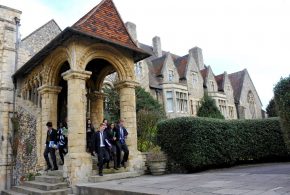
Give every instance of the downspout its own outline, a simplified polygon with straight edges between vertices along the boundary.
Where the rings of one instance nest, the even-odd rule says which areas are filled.
[[[19,35],[20,19],[16,17],[13,19],[15,19],[16,27],[16,35],[15,52],[15,60],[14,73],[16,72],[18,64],[18,58],[19,42],[20,42],[19,39]],[[17,82],[16,78],[13,78],[14,89],[13,98],[13,119],[15,116],[15,110],[16,96]]]
[[[20,43],[19,39],[19,35],[20,19],[16,17],[14,18],[16,26],[16,31],[15,52],[15,56],[14,73],[15,73],[17,69],[18,63],[18,59],[19,43]],[[13,80],[14,89],[13,90],[13,119],[15,118],[16,102],[16,96],[17,82],[16,78],[12,78]],[[13,177],[13,173],[15,158],[12,153],[12,158],[10,174],[10,185],[15,185],[15,183]],[[14,129],[14,123],[12,126],[13,130],[12,128],[11,139],[13,143]],[[13,144],[12,142],[11,144]],[[8,175],[7,173],[6,175]],[[7,148],[8,150],[8,147]]]

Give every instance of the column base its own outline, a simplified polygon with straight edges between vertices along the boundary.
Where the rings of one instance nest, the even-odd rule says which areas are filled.
[[[143,156],[141,153],[142,152],[136,151],[130,151],[129,158],[128,163],[129,161],[129,165],[128,167],[130,171],[138,172],[139,173],[144,174],[144,170],[145,164]]]
[[[84,153],[68,153],[65,157],[65,162],[63,167],[64,173],[64,178],[67,178],[69,185],[73,187],[74,186],[78,183],[84,182],[88,182],[88,177],[91,176],[92,172],[92,158],[90,154]]]

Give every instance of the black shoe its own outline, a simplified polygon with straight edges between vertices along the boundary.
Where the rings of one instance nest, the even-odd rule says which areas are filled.
[[[116,170],[118,170],[118,168],[116,167],[113,168]]]
[[[127,163],[123,162],[120,164],[125,168],[126,168],[126,164]]]
[[[51,170],[54,171],[58,170],[58,167],[56,167]]]
[[[48,171],[52,169],[53,168],[49,167],[44,170],[47,171]]]
[[[110,166],[108,165],[105,167],[108,169],[110,169]]]
[[[120,164],[119,166],[118,164],[117,168],[121,168]]]
[[[61,162],[60,165],[64,165],[64,162]]]
[[[99,176],[103,176],[103,173],[99,173]]]

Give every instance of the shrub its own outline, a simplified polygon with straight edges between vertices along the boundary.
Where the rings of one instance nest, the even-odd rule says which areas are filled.
[[[205,94],[202,100],[200,108],[198,109],[197,116],[202,117],[215,118],[224,119],[224,117],[221,113],[216,105],[215,101],[210,97],[206,94]]]
[[[280,119],[283,135],[285,141],[288,147],[289,150],[290,148],[290,76],[286,78],[281,78],[281,79],[276,85],[274,88],[274,97],[276,106]]]
[[[258,161],[269,160],[273,160],[287,156],[287,151],[284,143],[282,137],[278,119],[276,118],[260,120],[237,120],[227,121],[218,119],[185,117],[183,118],[179,118],[167,120],[158,123],[158,142],[162,148],[168,155],[171,158],[189,171],[193,171],[206,168],[232,165],[238,163],[250,160]]]
[[[279,115],[277,113],[274,99],[272,98],[269,102],[268,106],[266,107],[266,111],[268,115],[268,117],[276,117]]]
[[[157,111],[140,110],[137,114],[137,125],[138,145],[138,150],[142,152],[146,152],[157,144],[156,140],[157,132],[157,128],[156,126],[158,122],[162,119],[164,119],[164,115],[163,112]]]

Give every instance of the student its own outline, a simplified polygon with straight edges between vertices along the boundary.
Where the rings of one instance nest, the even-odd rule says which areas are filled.
[[[53,129],[52,126],[52,122],[47,122],[46,127],[47,125],[47,132],[46,143],[46,147],[44,153],[44,157],[46,161],[47,165],[47,169],[46,167],[45,171],[52,170],[58,170],[58,167],[56,161],[55,151],[57,147],[57,130]],[[54,167],[53,169],[50,163],[48,155],[49,154],[49,152],[53,162]]]
[[[109,161],[109,155],[107,150],[106,147],[111,147],[111,144],[108,142],[106,134],[104,131],[106,127],[106,124],[101,122],[99,130],[95,133],[94,138],[94,154],[96,157],[96,152],[98,157],[99,175],[102,176],[103,176],[103,165]]]
[[[67,129],[62,125],[64,124],[60,123],[58,131],[58,144],[59,154],[62,161],[63,162],[59,165],[63,165],[64,163],[64,156],[67,152],[65,150],[67,146]]]
[[[93,124],[92,124],[90,119],[87,119],[86,126],[86,137],[87,147],[87,151],[93,155],[93,142],[95,131]]]
[[[118,170],[117,165],[117,156],[116,135],[115,136],[116,132],[114,131],[115,127],[115,124],[114,123],[110,123],[112,124],[108,125],[108,129],[107,127],[105,131],[106,132],[107,138],[110,144],[111,144],[111,148],[108,148],[108,151],[111,158],[114,162],[114,169]],[[109,162],[107,162],[107,166],[106,168],[110,169],[109,165]]]
[[[119,168],[121,167],[120,164],[125,168],[126,168],[126,163],[128,160],[129,152],[128,148],[126,144],[126,139],[128,135],[128,131],[127,130],[124,126],[125,121],[122,118],[118,123],[115,129],[116,142],[117,150],[117,167]],[[124,154],[122,161],[121,160],[121,153],[123,150]]]

